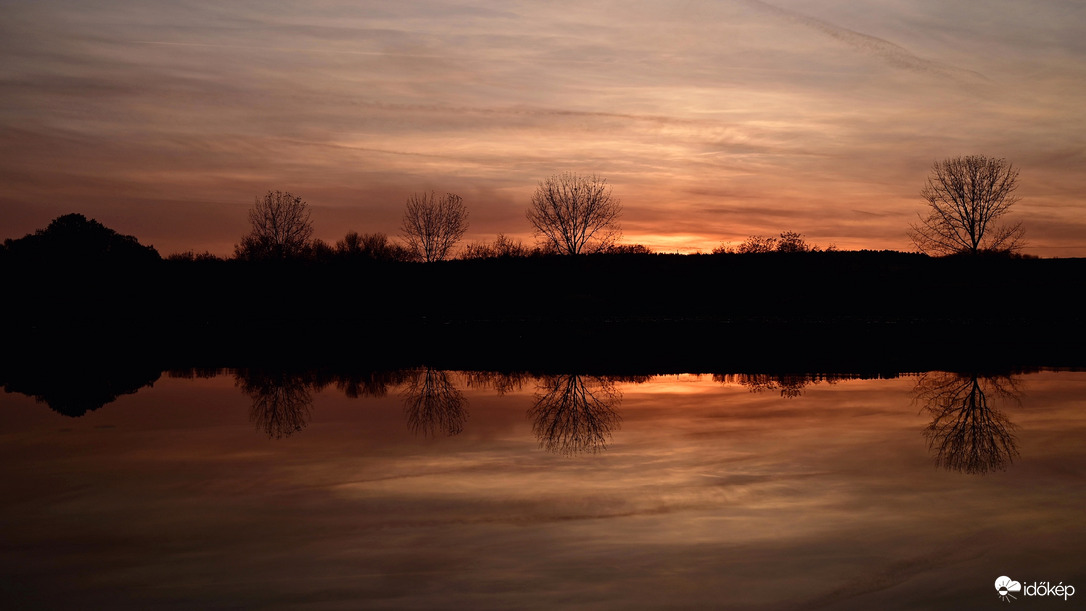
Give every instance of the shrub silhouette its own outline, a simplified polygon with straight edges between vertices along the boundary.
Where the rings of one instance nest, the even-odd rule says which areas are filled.
[[[138,264],[155,263],[162,259],[154,247],[141,245],[134,236],[120,234],[95,220],[74,213],[57,217],[46,227],[22,238],[5,240],[5,247],[11,260],[24,263],[78,265]]]

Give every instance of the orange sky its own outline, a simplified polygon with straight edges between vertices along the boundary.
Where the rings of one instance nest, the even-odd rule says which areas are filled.
[[[1086,257],[1086,117],[1086,6],[1073,2],[992,0],[983,9],[943,0],[848,2],[842,0],[638,2],[345,2],[297,3],[117,1],[81,2],[0,3],[0,112],[1,238],[21,236],[68,212],[81,212],[168,253],[191,249],[227,254],[247,228],[246,212],[255,196],[273,188],[292,191],[313,205],[316,236],[333,242],[349,230],[397,234],[405,199],[416,190],[451,191],[462,195],[471,212],[468,240],[492,239],[497,232],[532,240],[524,212],[537,181],[559,171],[595,172],[608,179],[624,206],[624,239],[665,251],[706,249],[752,235],[796,231],[822,247],[911,249],[905,230],[924,205],[918,194],[932,161],[965,153],[1006,157],[1022,170],[1015,218],[1025,223],[1030,254]]]

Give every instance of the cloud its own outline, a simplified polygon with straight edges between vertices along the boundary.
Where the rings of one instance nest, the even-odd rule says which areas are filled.
[[[233,210],[168,226],[155,220],[165,202],[192,201],[194,214],[207,214],[204,202],[250,203],[253,194],[269,188],[293,188],[323,210],[337,211],[320,232],[332,239],[348,229],[392,231],[405,195],[421,189],[452,190],[475,200],[472,231],[484,236],[525,232],[521,211],[538,180],[561,170],[597,172],[607,177],[628,207],[626,237],[700,234],[708,245],[724,234],[776,233],[785,219],[798,231],[838,231],[850,239],[865,230],[876,247],[903,230],[897,216],[912,214],[916,191],[933,159],[978,152],[1017,160],[1036,197],[1078,219],[1076,200],[1086,185],[1079,168],[1085,148],[1083,46],[1072,41],[1060,6],[1044,4],[1025,12],[1000,3],[982,27],[962,21],[959,8],[933,3],[875,2],[856,12],[852,4],[822,3],[816,17],[754,0],[731,3],[509,3],[496,10],[482,2],[359,5],[335,1],[309,6],[115,1],[58,8],[50,3],[17,4],[0,26],[0,49],[7,60],[0,81],[0,128],[12,144],[0,152],[0,175],[10,178],[0,223],[16,219],[7,211],[19,206],[18,232],[38,208],[41,227],[59,202],[112,212],[159,232],[144,239],[181,246]],[[1002,58],[993,84],[979,75],[993,69],[992,57]],[[1049,30],[1062,43],[1031,44]]]
[[[923,58],[901,46],[881,38],[854,31],[823,20],[811,17],[758,0],[737,0],[755,9],[807,27],[816,30],[865,54],[878,58],[893,67],[925,73],[952,80],[970,83],[991,81],[987,77],[976,71],[959,68],[940,62]]]

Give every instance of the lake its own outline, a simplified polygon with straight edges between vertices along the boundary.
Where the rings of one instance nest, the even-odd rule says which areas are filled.
[[[995,375],[927,373],[868,379],[845,375],[694,374],[608,377],[415,370],[345,374],[244,370],[173,370],[134,387],[80,404],[78,388],[62,394],[5,392],[2,401],[0,536],[4,608],[215,609],[555,609],[931,609],[1002,608],[996,578],[1081,588],[1069,599],[1010,594],[1033,608],[1071,608],[1086,592],[1086,371],[1048,370]]]

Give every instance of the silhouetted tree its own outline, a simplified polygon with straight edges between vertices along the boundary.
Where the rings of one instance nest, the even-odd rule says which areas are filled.
[[[257,197],[253,207],[248,214],[251,227],[250,233],[242,238],[241,243],[235,246],[235,254],[239,259],[258,260],[281,260],[307,256],[313,231],[310,212],[307,202],[289,192],[277,191],[269,191],[263,198]]]
[[[304,429],[309,422],[312,399],[308,383],[303,377],[280,371],[268,372],[252,370],[238,372],[235,384],[251,397],[250,420],[271,438],[279,439],[287,437]]]
[[[468,227],[468,213],[460,196],[448,192],[443,198],[438,198],[434,192],[426,194],[414,194],[408,199],[402,223],[402,231],[408,243],[409,250],[418,258],[427,262],[437,261],[446,259],[457,242],[462,238]]]
[[[335,248],[324,241],[320,239],[312,239],[308,244],[304,251],[304,256],[309,260],[315,262],[326,263],[332,260],[336,256],[337,252]]]
[[[346,256],[354,257],[363,255],[362,234],[355,231],[348,231],[341,241],[336,242],[336,254]]]
[[[786,231],[781,233],[776,248],[777,252],[787,252],[791,253],[802,252],[808,252],[813,249],[806,241],[802,239],[802,234],[796,232]]]
[[[410,429],[417,435],[434,436],[441,434],[452,436],[460,433],[467,418],[466,401],[462,393],[457,390],[450,380],[447,372],[428,368],[415,372],[408,382],[404,391],[404,404]]]
[[[761,253],[772,252],[776,250],[777,238],[765,236],[751,236],[736,248],[736,252],[741,253]]]
[[[723,245],[713,250],[713,254],[730,253],[737,253],[741,254],[779,252],[787,253],[810,252],[821,251],[819,247],[808,244],[798,232],[786,231],[779,234],[779,237],[759,236],[751,236],[745,241],[733,249]],[[834,246],[829,249],[834,250]]]
[[[974,155],[946,159],[934,163],[921,194],[931,207],[928,216],[920,216],[920,222],[910,226],[909,236],[922,252],[932,254],[976,253],[981,251],[1002,252],[1014,252],[1020,249],[1024,232],[1020,223],[1005,225],[997,222],[1019,198],[1015,194],[1019,172],[1006,160]]]
[[[392,261],[406,261],[412,258],[412,254],[401,245],[390,240],[385,233],[373,233],[361,234],[352,231],[347,233],[344,238],[336,243],[335,250],[337,256],[355,260]]]
[[[613,244],[604,250],[610,254],[652,254],[652,250],[641,244]]]
[[[197,263],[216,263],[224,261],[224,259],[208,251],[198,253],[193,250],[188,250],[183,252],[171,254],[166,259],[172,262]]]
[[[985,473],[991,470],[1005,470],[1018,454],[1012,424],[1003,412],[990,403],[992,398],[1018,401],[1016,381],[1008,376],[987,376],[934,373],[922,375],[915,388],[916,398],[934,418],[924,432],[937,465],[967,473]]]
[[[519,240],[514,240],[499,233],[492,245],[484,242],[474,242],[466,246],[460,258],[467,259],[505,258],[526,257],[533,253]]]
[[[571,375],[544,376],[540,381],[535,403],[528,413],[533,422],[533,429],[539,440],[541,447],[553,452],[566,455],[585,453],[596,453],[605,449],[613,430],[619,426],[621,419],[615,407],[621,400],[621,395],[612,381],[602,377]]]
[[[152,247],[143,245],[133,236],[120,234],[93,219],[87,219],[84,215],[72,213],[57,217],[45,228],[18,239],[6,239],[4,244],[9,260],[30,263],[57,263],[67,265],[145,264],[161,261],[159,253]]]
[[[612,189],[605,180],[595,175],[587,176],[569,172],[555,175],[541,181],[532,198],[527,217],[538,236],[562,254],[572,255],[605,250],[614,243],[621,233],[617,222],[622,210],[620,202],[612,194]]]

